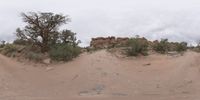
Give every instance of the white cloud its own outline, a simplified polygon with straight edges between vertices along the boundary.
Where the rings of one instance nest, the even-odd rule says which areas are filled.
[[[200,39],[200,2],[199,0],[136,0],[76,0],[14,0],[0,0],[0,14],[1,12],[0,21],[0,39],[8,40],[12,40],[14,36],[12,35],[17,27],[24,26],[20,18],[20,12],[37,11],[49,11],[57,13],[69,14],[72,19],[72,22],[65,26],[78,34],[78,38],[82,40],[83,44],[88,44],[91,37],[102,36],[112,36],[110,35],[119,36],[133,36],[136,34],[143,36],[145,36],[150,39],[168,38],[173,41],[181,41],[194,42]]]

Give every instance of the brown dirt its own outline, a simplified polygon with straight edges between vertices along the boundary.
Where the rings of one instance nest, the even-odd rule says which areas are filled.
[[[60,64],[45,66],[33,66],[32,64],[24,63],[20,63],[14,60],[1,55],[0,56],[0,100],[200,100],[200,54],[193,52],[188,52],[181,56],[171,56],[154,54],[147,57],[133,58],[120,58],[113,55],[109,53],[104,50],[89,54],[83,54],[79,57],[70,62],[64,64]]]

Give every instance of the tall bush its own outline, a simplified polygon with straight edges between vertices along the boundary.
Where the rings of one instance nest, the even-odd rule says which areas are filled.
[[[148,42],[145,40],[143,40],[139,38],[132,38],[128,41],[128,45],[127,54],[129,56],[138,56],[140,54],[144,55],[148,55]]]
[[[61,61],[67,61],[71,60],[75,57],[77,57],[80,53],[81,51],[79,47],[70,45],[68,44],[55,44],[57,45],[53,46],[49,52],[49,55],[52,60]]]
[[[155,51],[163,54],[168,52],[170,49],[168,39],[162,39],[161,41],[155,44],[154,44],[153,48]]]
[[[18,50],[16,46],[12,44],[7,44],[2,48],[1,53],[3,54],[10,57],[14,55]]]
[[[178,43],[176,46],[176,51],[178,52],[182,52],[187,50],[187,43],[185,42],[180,42],[182,43]]]

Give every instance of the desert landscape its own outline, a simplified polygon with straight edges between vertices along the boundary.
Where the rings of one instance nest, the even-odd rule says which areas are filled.
[[[0,3],[0,92],[0,100],[200,100],[200,7],[200,0],[1,0]]]
[[[187,51],[184,55],[174,55],[176,56],[169,55],[153,54],[149,56],[145,57],[133,58],[125,58],[117,56],[111,53],[106,50],[101,50],[96,52],[90,53],[82,53],[79,57],[68,63],[57,64],[53,65],[34,65],[27,63],[20,63],[20,62],[4,56],[0,54],[0,99],[3,100],[148,100],[196,100],[200,99],[200,80],[199,82],[200,71],[199,60],[200,54],[191,51]]]

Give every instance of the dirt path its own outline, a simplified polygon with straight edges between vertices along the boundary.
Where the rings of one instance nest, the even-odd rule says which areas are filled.
[[[9,58],[0,55],[0,100],[134,100],[199,100],[200,98],[200,58],[200,54],[192,52],[188,52],[183,56],[174,57],[170,56],[152,55],[145,57],[140,58],[126,59],[118,58],[104,50],[89,54],[83,54],[78,58],[73,61],[64,64],[60,64],[48,66],[34,66],[30,64],[26,64],[17,62]]]

